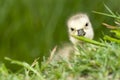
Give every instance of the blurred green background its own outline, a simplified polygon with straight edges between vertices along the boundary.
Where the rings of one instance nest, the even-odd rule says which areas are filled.
[[[33,60],[39,56],[41,61],[43,56],[48,56],[50,51],[55,45],[59,45],[65,42],[69,42],[68,37],[66,23],[67,19],[72,15],[79,12],[84,12],[88,14],[91,20],[95,33],[95,40],[100,40],[98,39],[102,38],[103,33],[106,33],[107,29],[106,29],[102,26],[101,25],[102,22],[106,22],[110,24],[114,24],[112,20],[114,19],[108,17],[92,13],[92,11],[94,11],[107,12],[107,11],[104,6],[105,3],[109,8],[115,12],[120,12],[120,5],[119,7],[120,0],[72,0],[0,0],[0,61],[3,62],[7,63],[6,65],[14,70],[16,69],[15,65],[12,65],[4,60],[4,57],[10,57],[10,58],[28,62],[29,63],[33,62]]]

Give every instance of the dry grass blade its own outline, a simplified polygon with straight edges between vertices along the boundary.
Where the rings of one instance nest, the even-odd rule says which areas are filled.
[[[31,66],[32,67],[34,67],[39,59],[38,57],[37,59],[35,59]],[[28,68],[27,70],[27,74],[29,74],[30,70]]]
[[[38,59],[35,59],[31,66],[32,67],[34,67],[40,58],[36,58]]]
[[[52,61],[52,60],[57,48],[57,46],[55,46],[52,51],[51,50],[50,57],[48,59],[47,64],[51,63],[49,62]]]
[[[118,27],[117,26],[113,26],[106,23],[103,23],[101,24],[110,29],[118,29]]]

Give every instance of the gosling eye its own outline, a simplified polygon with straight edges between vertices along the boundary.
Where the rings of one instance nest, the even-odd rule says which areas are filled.
[[[87,28],[88,24],[88,23],[86,23],[85,25]]]
[[[74,31],[74,28],[71,28],[71,31]]]

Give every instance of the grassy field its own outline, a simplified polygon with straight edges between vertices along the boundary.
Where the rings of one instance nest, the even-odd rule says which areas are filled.
[[[102,37],[104,33],[108,34],[108,29],[107,29],[101,25],[102,21],[110,24],[114,24],[114,22],[112,18],[95,14],[91,11],[96,11],[107,12],[107,11],[104,6],[104,3],[110,7],[114,12],[118,12],[120,11],[118,5],[119,7],[120,0],[112,1],[114,0],[97,0],[93,2],[91,2],[91,0],[86,1],[84,0],[57,0],[9,0],[0,0],[0,63],[6,63],[6,66],[14,71],[15,71],[19,69],[17,65],[12,65],[5,60],[4,61],[4,57],[8,57],[16,60],[28,62],[26,63],[32,63],[35,58],[40,57],[41,62],[42,61],[42,57],[45,56],[49,56],[50,50],[56,45],[60,45],[64,43],[65,42],[69,42],[69,40],[67,32],[67,28],[66,24],[67,20],[71,15],[81,12],[87,13],[94,28],[95,35],[94,38],[95,40],[99,40],[104,37]]]
[[[102,42],[102,44],[105,44],[106,46],[107,47],[97,46],[97,48],[89,45],[89,49],[86,48],[84,49],[79,48],[80,55],[73,57],[68,61],[69,60],[53,61],[48,61],[48,60],[46,57],[44,60],[41,64],[41,66],[39,66],[39,59],[36,59],[31,65],[25,62],[21,62],[16,60],[13,60],[9,58],[4,58],[13,64],[15,64],[21,66],[22,66],[20,70],[17,71],[19,72],[12,72],[7,68],[6,68],[4,64],[1,64],[0,67],[0,80],[119,80],[120,78],[120,53],[119,48],[120,50],[120,44],[114,43],[111,42],[111,43]]]

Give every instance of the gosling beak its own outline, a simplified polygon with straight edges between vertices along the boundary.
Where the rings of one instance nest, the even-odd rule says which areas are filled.
[[[80,36],[84,36],[86,34],[84,30],[83,29],[79,29],[78,31],[77,29],[77,35]]]

